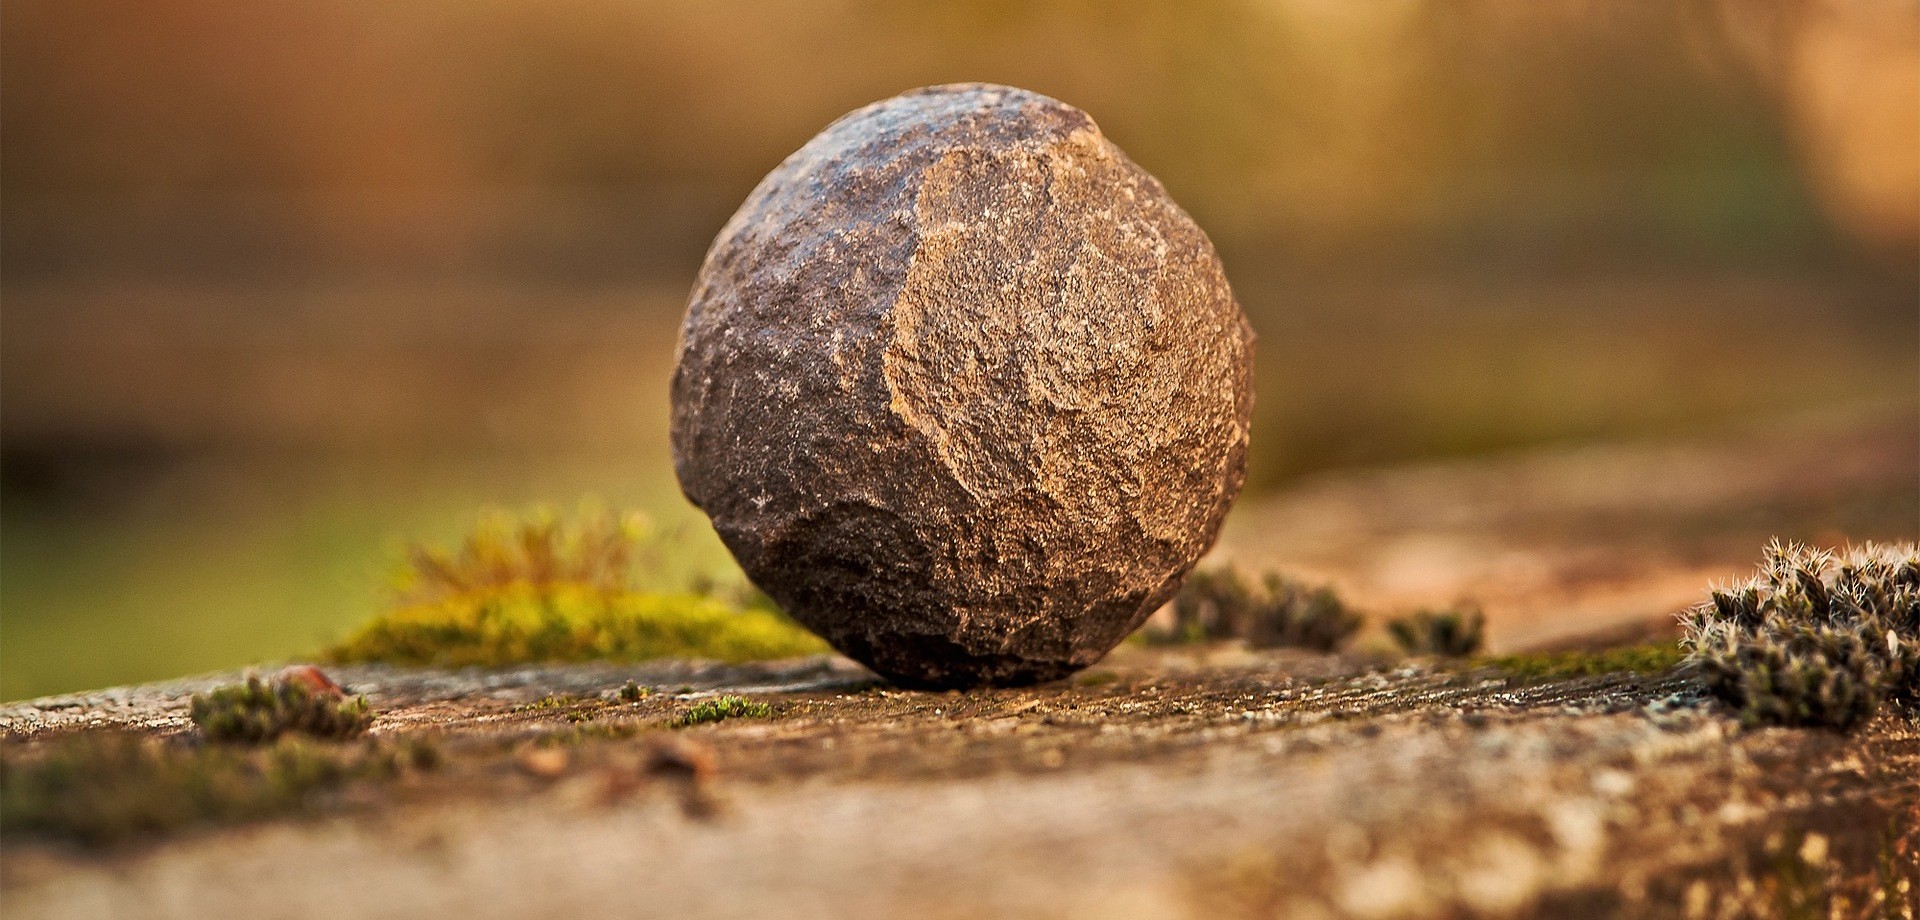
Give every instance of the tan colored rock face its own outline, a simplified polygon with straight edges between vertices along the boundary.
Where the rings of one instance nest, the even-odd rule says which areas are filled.
[[[1020,89],[974,84],[918,89],[840,118],[766,177],[716,239],[692,295],[672,390],[675,467],[686,495],[705,511],[748,575],[799,620],[853,657],[900,683],[935,686],[1024,683],[1059,677],[1099,659],[1162,603],[1209,545],[1243,480],[1251,400],[1252,336],[1206,235],[1078,109]]]

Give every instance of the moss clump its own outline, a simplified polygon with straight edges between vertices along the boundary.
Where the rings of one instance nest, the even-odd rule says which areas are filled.
[[[768,604],[733,605],[708,595],[641,591],[634,582],[634,561],[647,554],[649,538],[641,519],[599,514],[564,523],[542,513],[519,519],[495,515],[482,520],[457,551],[415,547],[400,578],[394,607],[354,632],[327,654],[335,661],[381,661],[407,665],[496,666],[536,661],[639,660],[673,657],[744,661],[823,653],[828,647]]]
[[[543,509],[519,516],[497,511],[484,514],[454,550],[418,543],[407,549],[407,565],[396,574],[395,586],[400,606],[426,605],[476,595],[492,595],[520,586],[579,586],[610,594],[633,592],[635,562],[652,554],[655,544],[650,525],[642,515],[585,510],[567,520]]]
[[[116,845],[198,826],[235,823],[307,811],[319,805],[320,795],[355,781],[389,777],[408,769],[431,769],[438,761],[438,751],[419,744],[392,746],[368,742],[355,746],[323,745],[291,735],[264,747],[195,745],[118,732],[88,732],[41,744],[0,746],[0,825],[8,836],[61,840],[89,846]]]
[[[735,695],[725,695],[700,702],[691,707],[673,721],[673,727],[683,727],[718,722],[733,718],[767,718],[773,712],[768,704],[751,700]]]
[[[1257,586],[1231,567],[1191,573],[1174,600],[1175,623],[1171,634],[1160,638],[1165,641],[1188,642],[1241,638],[1254,647],[1296,647],[1324,651],[1338,650],[1361,626],[1363,618],[1348,609],[1329,587],[1309,587],[1275,573],[1267,573]]]
[[[391,611],[362,626],[328,654],[336,661],[383,661],[397,664],[445,666],[497,666],[537,661],[636,660],[676,657],[742,661],[825,653],[825,643],[772,611],[732,609],[711,599],[687,595],[607,594],[574,586],[535,587],[522,585],[491,593]]]
[[[511,711],[516,713],[533,712],[562,709],[578,706],[583,702],[583,698],[572,694],[549,694],[532,702],[515,706]]]
[[[1450,657],[1464,657],[1477,653],[1484,643],[1485,616],[1477,607],[1463,605],[1455,609],[1436,611],[1421,611],[1389,621],[1386,626],[1395,643],[1408,654]]]
[[[190,704],[190,719],[210,741],[255,744],[271,741],[287,734],[303,734],[326,739],[352,738],[366,733],[374,717],[364,696],[348,698],[335,691],[314,688],[304,682],[280,679],[268,682],[250,674],[244,683],[221,687],[204,694],[194,694]]]
[[[1683,614],[1684,645],[1711,693],[1737,711],[1744,723],[1848,728],[1867,720],[1886,702],[1911,712],[1920,709],[1920,549],[1912,545],[1870,544],[1839,554],[1776,541],[1769,546],[1755,578],[1718,591]]]
[[[1473,667],[1494,668],[1515,677],[1530,679],[1559,679],[1625,673],[1652,675],[1663,673],[1680,664],[1685,658],[1685,652],[1676,644],[1652,643],[1591,652],[1577,651],[1542,652],[1480,658],[1474,660]]]

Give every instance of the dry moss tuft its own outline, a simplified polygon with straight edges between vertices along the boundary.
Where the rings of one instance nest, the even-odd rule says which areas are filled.
[[[1461,605],[1454,609],[1434,611],[1425,610],[1391,620],[1386,624],[1390,635],[1401,649],[1411,655],[1432,655],[1446,657],[1464,657],[1477,653],[1484,643],[1485,619],[1483,612],[1475,606]]]
[[[1329,587],[1310,587],[1269,571],[1257,585],[1231,567],[1192,572],[1174,599],[1175,622],[1171,635],[1159,638],[1176,642],[1241,639],[1254,647],[1295,647],[1332,652],[1345,644],[1362,625],[1362,617],[1349,609]]]
[[[1911,712],[1920,709],[1920,550],[1910,544],[1868,544],[1839,554],[1774,541],[1753,579],[1711,593],[1710,599],[1683,613],[1684,645],[1711,693],[1736,710],[1744,723],[1849,728],[1870,719],[1886,702]]]

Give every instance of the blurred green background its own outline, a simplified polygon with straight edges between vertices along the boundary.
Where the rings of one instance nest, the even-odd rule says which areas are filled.
[[[1914,402],[1920,331],[1920,6],[1915,2],[1488,2],[1300,0],[1123,2],[678,2],[674,0],[314,0],[6,0],[0,27],[0,699],[154,678],[309,651],[374,611],[396,538],[454,536],[482,505],[573,504],[583,494],[646,510],[685,538],[663,581],[730,572],[725,553],[673,487],[665,436],[666,384],[677,321],[705,245],[759,177],[839,113],[913,86],[970,79],[1018,84],[1084,107],[1210,231],[1260,337],[1253,491],[1320,470],[1590,439],[1668,436],[1767,415]]]

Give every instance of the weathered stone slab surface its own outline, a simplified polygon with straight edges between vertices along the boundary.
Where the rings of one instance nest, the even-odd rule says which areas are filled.
[[[1483,670],[1226,647],[1143,648],[1128,644],[1082,679],[1035,687],[940,694],[893,690],[839,657],[738,666],[686,662],[536,666],[480,672],[341,667],[331,673],[375,703],[374,741],[431,740],[445,753],[438,770],[321,807],[318,816],[200,830],[121,851],[91,852],[0,834],[0,888],[9,918],[258,917],[1020,917],[1637,918],[1827,915],[1901,916],[1920,888],[1920,724],[1887,717],[1856,732],[1742,728],[1683,672],[1534,680]],[[1913,539],[1916,507],[1914,417],[1905,411],[1886,424],[1763,426],[1729,439],[1610,445],[1322,477],[1240,508],[1223,550],[1241,563],[1327,575],[1373,610],[1444,601],[1465,587],[1487,602],[1496,640],[1510,648],[1634,622],[1657,628],[1713,581],[1746,574],[1765,537]],[[109,724],[164,734],[184,730],[186,696],[220,676],[0,706],[4,743],[28,754],[75,728]],[[717,814],[690,816],[679,786],[641,772],[651,749],[696,744],[712,752]],[[670,720],[718,692],[744,694],[773,707],[770,716],[676,730]],[[569,751],[558,775],[532,775],[514,761],[524,749]],[[634,702],[618,694],[629,679],[656,691]]]

